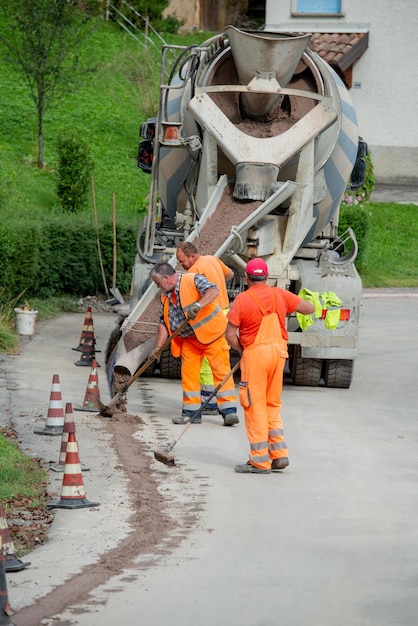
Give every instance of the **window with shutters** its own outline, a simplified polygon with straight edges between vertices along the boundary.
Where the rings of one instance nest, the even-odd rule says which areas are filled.
[[[292,0],[292,14],[295,15],[336,16],[342,15],[342,0]]]

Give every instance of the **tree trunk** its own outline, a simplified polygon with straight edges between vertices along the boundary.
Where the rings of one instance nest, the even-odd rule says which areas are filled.
[[[43,112],[39,107],[38,112],[38,164],[37,164],[39,169],[43,169],[44,165],[43,142]]]

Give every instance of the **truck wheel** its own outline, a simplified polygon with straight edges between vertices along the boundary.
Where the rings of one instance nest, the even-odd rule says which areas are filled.
[[[336,388],[349,388],[351,384],[353,371],[354,362],[351,360],[335,360],[331,359],[324,362],[324,380],[326,386]]]
[[[154,374],[156,367],[156,363],[154,360],[146,369],[143,373],[143,376],[146,377],[152,377]]]
[[[291,376],[294,384],[300,386],[318,386],[321,378],[322,361],[319,359],[303,358],[301,355],[301,347],[297,345],[294,348],[294,352],[291,361]]]
[[[173,379],[181,379],[181,358],[172,356],[170,348],[168,347],[161,353],[159,365],[161,376],[166,378]]]

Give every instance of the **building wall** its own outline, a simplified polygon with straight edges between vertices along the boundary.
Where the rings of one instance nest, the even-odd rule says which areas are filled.
[[[291,12],[294,0],[266,0],[266,28],[287,27],[292,30],[335,32],[337,28],[356,33],[356,27],[369,28],[369,47],[360,59],[353,65],[353,87],[350,94],[358,115],[359,133],[369,145],[377,181],[418,182],[418,122],[417,118],[418,88],[418,64],[416,60],[418,52],[418,5],[412,0],[380,0],[376,2],[361,0],[342,0],[343,18],[326,18],[292,17]]]

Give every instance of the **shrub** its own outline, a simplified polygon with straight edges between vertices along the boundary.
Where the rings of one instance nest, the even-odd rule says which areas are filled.
[[[354,232],[358,245],[359,250],[356,261],[356,265],[358,270],[360,269],[362,260],[364,256],[369,226],[370,211],[367,203],[357,203],[359,204],[352,205],[342,204],[340,210],[338,234],[341,235],[350,227]],[[347,250],[351,250],[351,246],[348,243]]]
[[[153,24],[154,28],[158,31],[165,33],[174,34],[178,33],[180,27],[184,25],[184,21],[180,20],[174,15],[169,15],[165,18],[157,19]]]
[[[97,237],[100,241],[106,280],[110,284],[113,271],[113,226],[111,217],[102,220],[98,234],[94,226],[92,216],[84,214],[80,215],[69,214],[47,216],[41,221],[26,220],[0,225],[0,266],[2,270],[4,289],[3,299],[12,298],[23,292],[27,298],[47,298],[62,294],[80,296],[103,294],[105,290],[97,251]],[[122,293],[129,293],[136,250],[136,241],[138,226],[128,217],[120,217],[117,229],[117,285]]]
[[[346,189],[347,190],[344,196],[344,203],[349,205],[364,201],[369,202],[372,193],[375,187],[375,179],[373,165],[370,151],[369,150],[364,158],[366,162],[365,182],[363,186],[355,190]]]
[[[366,164],[366,172],[364,185],[354,191],[347,190],[344,196],[340,209],[338,234],[342,235],[349,227],[353,230],[357,240],[359,250],[356,262],[357,269],[360,269],[362,260],[365,254],[365,250],[369,225],[370,211],[368,205],[371,194],[375,187],[375,180],[373,167],[370,150],[365,156]],[[351,249],[349,241],[347,244],[347,250]]]
[[[18,337],[14,330],[14,308],[17,304],[20,295],[11,301],[5,298],[5,289],[3,286],[0,290],[0,352],[10,353],[14,351],[18,344]]]
[[[58,137],[58,173],[59,179],[57,189],[58,196],[63,210],[76,213],[83,209],[87,206],[87,193],[89,189],[90,182],[93,169],[93,163],[87,143],[81,139],[74,133],[66,134],[60,133]]]

